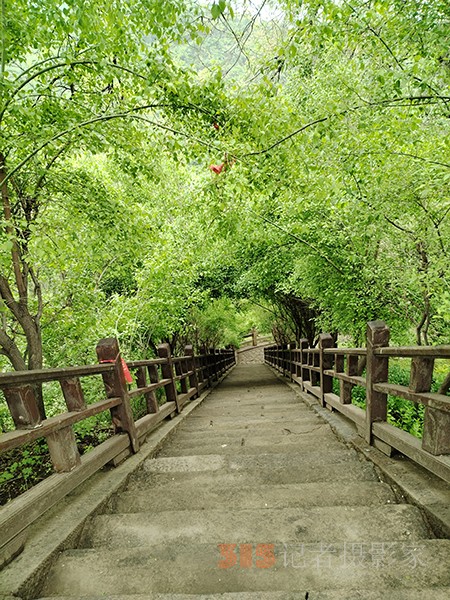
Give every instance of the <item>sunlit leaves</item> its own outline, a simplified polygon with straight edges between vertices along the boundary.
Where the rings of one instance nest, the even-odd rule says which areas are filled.
[[[211,14],[213,18],[214,19],[218,19],[224,12],[226,8],[227,4],[225,0],[219,0],[219,2],[214,2],[211,8]]]

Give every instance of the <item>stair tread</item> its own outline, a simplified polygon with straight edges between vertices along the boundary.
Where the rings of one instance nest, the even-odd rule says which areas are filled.
[[[248,592],[208,594],[158,594],[160,593],[137,595],[78,596],[71,596],[72,600],[304,600],[306,592],[303,588],[297,591],[287,592],[272,591],[268,592]],[[450,587],[430,587],[417,589],[388,589],[388,600],[447,600],[450,596]],[[345,600],[380,600],[386,596],[380,596],[380,591],[360,590],[345,590]],[[322,591],[308,590],[308,600],[344,600],[342,595],[343,589]],[[37,600],[57,600],[67,596],[51,596],[46,598],[40,598]],[[14,598],[4,600],[17,600]]]
[[[256,455],[222,455],[218,454],[202,455],[165,456],[148,459],[144,462],[143,469],[148,473],[165,473],[214,471],[231,472],[249,470],[279,471],[311,466],[319,466],[320,462],[333,463],[349,463],[354,466],[366,466],[360,459],[356,451],[348,449],[343,446],[340,450],[331,454],[327,451],[313,451],[306,453],[295,452],[291,454],[281,453],[260,453]]]
[[[231,435],[223,435],[217,434],[209,436],[205,434],[199,439],[177,438],[165,445],[157,457],[168,456],[219,454],[254,454],[299,453],[318,454],[320,447],[320,453],[326,451],[333,453],[348,452],[347,448],[330,433],[322,431],[322,427],[316,425],[302,433],[298,433],[294,429],[280,428],[278,433],[268,432],[264,435],[253,432],[249,433],[243,432]]]
[[[273,508],[313,506],[373,505],[396,502],[393,492],[387,484],[370,481],[353,482],[331,481],[315,483],[243,486],[241,482],[237,485],[207,485],[200,487],[194,482],[185,481],[181,483],[171,482],[163,486],[124,492],[113,500],[114,512],[134,512],[185,509],[183,510],[210,508],[221,506],[232,508]]]
[[[289,545],[276,544],[274,548],[275,564],[267,568],[233,566],[229,568],[219,568],[221,560],[218,545],[229,540],[217,540],[217,544],[167,543],[152,547],[129,549],[82,549],[66,551],[55,561],[48,575],[41,596],[52,595],[84,596],[95,595],[102,589],[102,594],[139,594],[143,589],[147,592],[197,594],[254,591],[274,591],[346,589],[383,590],[398,588],[450,587],[448,560],[450,553],[450,540],[422,540],[418,542],[371,542],[366,540],[364,545],[327,544],[325,540],[321,543]],[[271,541],[259,539],[259,544]]]
[[[430,534],[417,508],[404,504],[398,504],[366,507],[342,506],[338,507],[294,508],[272,509],[268,508],[229,510],[224,508],[186,511],[170,511],[100,515],[91,519],[85,529],[85,534],[80,544],[87,547],[96,547],[100,546],[129,548],[137,546],[148,546],[173,541],[194,541],[204,543],[214,543],[218,540],[225,540],[230,543],[239,543],[243,541],[263,539],[272,542],[315,542],[323,540],[330,542],[358,542],[364,539],[369,539],[374,542],[419,540],[427,538]]]
[[[343,462],[334,464],[310,464],[295,468],[274,470],[262,469],[244,469],[227,472],[218,470],[214,471],[209,470],[177,472],[158,472],[146,471],[145,466],[130,479],[129,490],[140,489],[144,487],[162,486],[174,482],[188,482],[198,485],[199,487],[221,485],[241,485],[248,486],[252,485],[273,484],[308,483],[332,481],[350,482],[355,481],[379,481],[372,465],[352,462]]]

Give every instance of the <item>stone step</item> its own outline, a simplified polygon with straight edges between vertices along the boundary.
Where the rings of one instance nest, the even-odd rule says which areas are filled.
[[[378,592],[380,598],[392,598],[390,591],[396,588],[412,590],[420,588],[450,587],[450,571],[448,567],[450,540],[422,540],[418,542],[372,542],[365,537],[360,543],[327,545],[325,539],[322,543],[308,544],[263,546],[271,542],[258,537],[255,542],[261,546],[249,545],[239,547],[239,559],[231,546],[221,546],[222,557],[217,544],[228,544],[227,540],[220,540],[215,544],[185,544],[177,542],[142,548],[113,550],[105,548],[66,551],[54,562],[45,582],[41,596],[96,596],[101,589],[102,596],[146,593],[220,594],[226,592],[267,592],[300,590],[303,594],[310,590],[342,590],[341,598],[348,600],[347,590],[360,590]]]
[[[197,408],[185,423],[187,425],[196,420],[207,419],[227,419],[234,421],[243,419],[248,420],[259,420],[262,416],[268,417],[275,422],[280,420],[284,421],[288,419],[297,421],[302,420],[308,421],[319,420],[320,416],[307,408],[301,409],[295,406],[291,409],[287,409],[281,410],[274,407],[269,407],[261,408],[260,404],[253,408],[244,407],[236,409],[233,407],[222,406],[215,409],[208,405]]]
[[[343,446],[332,453],[318,449],[307,453],[295,452],[291,454],[279,453],[262,453],[255,455],[228,455],[212,454],[207,456],[201,455],[158,457],[145,460],[142,468],[149,473],[175,473],[180,472],[219,471],[224,472],[244,471],[248,470],[253,471],[262,470],[266,472],[289,471],[302,468],[307,469],[311,467],[319,468],[323,464],[349,463],[349,466],[362,467],[368,464],[362,461],[356,451]]]
[[[238,416],[243,415],[247,416],[258,415],[262,413],[267,413],[275,416],[278,414],[288,416],[304,416],[311,414],[311,410],[297,400],[297,402],[293,401],[289,403],[285,401],[278,403],[279,402],[270,403],[261,398],[260,402],[240,403],[239,400],[231,402],[216,402],[215,400],[200,407],[193,413],[197,416],[207,413],[209,415],[214,414],[218,416]]]
[[[368,539],[374,542],[400,541],[413,542],[431,537],[418,508],[405,504],[366,507],[352,506],[272,509],[268,508],[230,510],[220,506],[217,510],[188,510],[100,515],[93,518],[87,523],[79,545],[83,547],[131,548],[139,546],[152,546],[166,542],[231,543],[239,544],[252,540],[293,543],[323,542],[328,544],[334,542],[350,542],[357,543]]]
[[[155,471],[153,461],[146,461],[141,469],[130,479],[129,490],[140,490],[144,488],[151,489],[174,482],[182,483],[189,481],[191,485],[197,485],[199,490],[202,487],[213,487],[217,485],[241,486],[246,487],[255,485],[330,482],[379,481],[372,464],[350,460],[346,462],[335,462],[335,456],[323,456],[320,460],[317,456],[313,462],[287,468],[280,467],[279,469],[249,468],[232,469],[227,472],[223,463],[215,461],[210,464],[209,459],[218,457],[204,456],[185,457],[175,464],[168,462],[165,466],[167,471],[162,470],[163,464],[159,471]],[[188,461],[189,458],[196,458],[195,462]],[[177,459],[162,458],[161,460],[179,460]],[[227,455],[219,458],[228,458]]]
[[[267,412],[252,413],[251,415],[240,414],[220,415],[209,415],[207,410],[195,414],[195,410],[182,425],[182,429],[191,430],[217,427],[228,428],[233,431],[235,427],[246,428],[250,428],[267,427],[271,425],[278,427],[283,427],[291,425],[296,425],[302,427],[306,427],[320,423],[326,423],[319,414],[309,411],[302,414],[297,412],[293,413],[281,413],[278,411],[274,414]]]
[[[204,430],[210,431],[213,429],[228,429],[233,432],[236,428],[256,428],[261,425],[265,426],[284,427],[290,428],[294,426],[308,426],[320,422],[319,418],[308,412],[304,417],[298,415],[284,414],[270,415],[264,416],[255,414],[247,417],[231,416],[227,416],[209,417],[200,415],[196,416],[194,411],[189,417],[183,425],[183,431]]]
[[[276,421],[262,419],[259,423],[253,422],[249,423],[244,419],[235,419],[231,424],[218,422],[215,418],[202,418],[202,421],[189,419],[182,423],[177,431],[177,436],[186,437],[190,436],[195,437],[201,437],[205,435],[237,435],[240,433],[251,433],[254,435],[264,435],[275,432],[294,431],[306,431],[315,427],[326,425],[331,435],[332,432],[328,425],[323,422],[318,415],[306,418],[298,419],[284,419]]]
[[[176,439],[193,439],[197,438],[202,439],[205,435],[238,436],[243,433],[253,436],[265,436],[269,434],[276,435],[299,435],[317,430],[328,431],[331,436],[335,437],[327,423],[326,423],[317,415],[310,418],[287,422],[283,420],[280,422],[263,422],[256,424],[248,424],[241,422],[235,426],[231,427],[218,427],[217,421],[213,418],[208,420],[206,429],[202,423],[202,429],[198,429],[193,426],[197,423],[189,419],[185,422],[181,424],[177,431]]]
[[[317,483],[273,485],[247,487],[224,485],[207,485],[199,487],[194,479],[193,482],[186,481],[181,484],[173,482],[163,486],[125,492],[115,496],[110,505],[113,512],[124,513],[169,510],[203,510],[221,506],[225,509],[277,508],[327,506],[370,506],[396,503],[394,493],[388,485],[375,482],[366,482],[348,483],[336,481]]]
[[[212,436],[205,435],[202,439],[190,440],[185,438],[181,440],[177,437],[163,446],[157,457],[226,454],[244,455],[249,454],[262,454],[267,455],[284,453],[296,455],[304,460],[306,456],[317,453],[319,448],[321,453],[325,452],[349,455],[345,445],[338,441],[331,433],[326,430],[322,433],[319,428],[317,431],[301,435],[273,435],[269,434],[265,437],[258,435],[253,436],[244,434],[237,436],[230,437],[218,435]]]
[[[257,410],[260,405],[274,407],[284,407],[285,410],[311,410],[301,400],[295,392],[286,386],[281,388],[275,387],[271,390],[263,390],[258,392],[236,389],[232,391],[216,389],[211,394],[207,402],[208,407],[220,408],[225,406],[237,409],[244,407],[255,407]]]
[[[232,406],[236,408],[247,405],[256,405],[263,404],[267,406],[282,406],[289,407],[290,410],[298,407],[301,409],[307,409],[307,406],[301,401],[296,393],[286,386],[275,386],[270,389],[251,389],[235,388],[231,390],[223,388],[217,388],[212,392],[208,401],[208,406]]]
[[[304,600],[307,596],[308,600],[429,600],[447,600],[450,596],[450,587],[431,587],[416,589],[387,589],[380,595],[380,591],[356,590],[345,590],[345,599],[343,595],[343,590],[332,590],[322,591],[310,590],[305,593],[304,589],[292,592],[248,592],[208,594],[161,594],[157,593],[141,595],[115,595],[108,600]],[[71,596],[72,600],[105,600],[105,596]],[[67,596],[52,596],[44,598],[38,600],[62,600]],[[13,598],[4,600],[17,600]]]

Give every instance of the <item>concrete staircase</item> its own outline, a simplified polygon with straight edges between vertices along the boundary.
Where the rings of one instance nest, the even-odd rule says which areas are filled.
[[[418,508],[398,503],[391,488],[380,481],[372,465],[338,440],[327,425],[263,365],[238,366],[198,409],[189,416],[156,458],[147,460],[141,470],[135,474],[126,491],[112,500],[110,513],[96,516],[86,525],[79,546],[60,555],[52,567],[40,596],[51,597],[175,600],[340,600],[419,600],[442,600],[450,597],[450,540],[434,539]]]

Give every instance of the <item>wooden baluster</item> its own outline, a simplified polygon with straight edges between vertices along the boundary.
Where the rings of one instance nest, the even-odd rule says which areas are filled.
[[[222,351],[219,349],[215,349],[216,365],[216,369],[217,379],[219,379],[222,374]]]
[[[426,357],[414,357],[411,362],[410,380],[409,389],[413,392],[426,392],[430,391],[432,380],[434,365],[434,358]]]
[[[113,371],[102,374],[102,376],[107,398],[119,397],[122,401],[118,406],[111,408],[111,415],[115,433],[127,433],[130,439],[131,448],[133,452],[139,451],[139,442],[133,416],[124,373],[121,360],[118,342],[116,338],[107,338],[100,340],[96,348],[96,351],[99,362],[113,362]]]
[[[81,462],[81,460],[72,426],[69,426],[45,436],[53,466],[56,472],[69,472],[76,468]],[[68,378],[60,381],[60,386],[65,399],[66,404],[69,411],[80,411],[87,407],[79,378]]]
[[[85,409],[87,405],[85,401],[83,392],[79,378],[69,378],[60,380],[60,384],[65,400],[67,407],[69,411],[79,411]]]
[[[307,339],[300,339],[301,361],[301,373],[302,383],[301,387],[302,391],[305,391],[304,381],[310,381],[310,372],[307,367],[308,361],[308,354],[304,351],[308,349],[309,344]]]
[[[289,345],[289,351],[288,357],[289,365],[289,377],[290,381],[293,381],[293,375],[294,375],[296,371],[295,370],[296,368],[294,363],[295,361],[295,356],[296,342],[291,342]]]
[[[181,393],[185,394],[189,391],[188,390],[187,376],[184,376],[187,371],[186,364],[187,363],[183,360],[179,360],[175,359],[175,368],[177,376],[181,377],[180,381],[180,385]]]
[[[209,362],[209,357],[206,346],[202,346],[200,350],[202,370],[203,381],[206,381],[207,387],[211,387],[211,376]]]
[[[77,447],[75,435],[71,426],[68,426],[47,435],[46,438],[52,463],[56,472],[70,472],[81,463],[80,455]]]
[[[422,448],[433,455],[450,454],[450,414],[430,406],[426,406],[424,416],[424,426],[422,440]],[[434,365],[434,359],[429,357],[413,357],[411,365],[411,369],[409,389],[413,392],[429,392],[431,387]]]
[[[224,351],[223,349],[219,349],[218,351],[219,357],[219,362],[220,360],[219,366],[219,370],[220,376],[222,376],[225,370],[224,361]]]
[[[341,393],[340,395],[341,399],[341,403],[346,404],[352,404],[352,390],[354,386],[351,382],[340,381],[340,387]],[[348,355],[346,364],[345,373],[350,376],[354,376],[358,375],[358,356],[352,355]]]
[[[345,368],[344,365],[345,359],[344,355],[339,354],[335,354],[335,371],[338,372],[343,373]]]
[[[388,375],[389,361],[388,357],[378,356],[373,353],[375,349],[389,345],[390,330],[383,321],[373,321],[368,323],[367,330],[367,351],[366,408],[365,438],[368,443],[372,443],[372,423],[376,421],[386,421],[387,417],[387,394],[375,391],[373,388],[374,383],[388,382]]]
[[[195,366],[198,384],[200,386],[205,380],[205,376],[203,368],[204,363],[203,360],[202,353],[201,349],[199,350],[200,354],[194,357]]]
[[[149,391],[144,393],[144,396],[146,404],[146,410],[147,414],[153,414],[158,412],[158,405],[155,393],[154,391]],[[141,366],[136,369],[137,383],[138,388],[145,388],[147,385],[147,370],[145,366]],[[151,380],[150,383],[154,383]]]
[[[424,425],[422,441],[422,448],[433,455],[450,454],[450,413],[426,406],[424,417]]]
[[[289,364],[289,359],[290,355],[289,344],[285,344],[284,346],[283,357],[283,375],[288,378],[290,369]]]
[[[316,372],[317,371],[312,371],[311,374],[311,379],[312,385],[316,386],[320,385],[320,373]],[[320,367],[320,354],[316,353],[312,354],[311,355],[311,365],[315,367]]]
[[[30,386],[20,386],[14,387],[5,387],[3,391],[14,422],[17,429],[32,429],[39,426],[41,421],[35,395],[34,389]],[[74,469],[80,462],[80,457],[77,446],[74,432],[70,425],[46,436],[49,451],[53,466],[56,472],[68,472]],[[69,403],[73,401],[75,405],[80,403],[80,397],[76,400],[73,396],[69,401]],[[70,408],[68,404],[69,410],[79,410],[79,408]]]
[[[23,386],[4,386],[3,391],[10,413],[15,425],[16,429],[32,429],[36,427],[41,423],[41,419],[33,386],[25,385]]]
[[[285,356],[286,344],[282,344],[280,347],[280,370],[283,375],[284,375],[285,369]]]
[[[189,388],[195,388],[197,391],[193,398],[197,398],[199,394],[199,385],[198,374],[196,364],[196,359],[194,355],[193,345],[185,345],[185,355],[191,357],[187,364],[188,370],[193,372],[189,377]]]
[[[155,413],[159,411],[159,406],[156,391],[150,391],[147,401],[148,409],[149,413]],[[147,368],[148,373],[151,385],[152,384],[160,383],[159,382],[158,365],[148,365]]]
[[[334,346],[333,337],[329,334],[320,334],[319,339],[319,347],[320,385],[320,400],[323,407],[326,407],[325,394],[333,392],[333,377],[329,375],[325,375],[324,371],[332,369],[334,355],[330,354],[325,354],[323,350],[331,348]]]
[[[181,406],[179,405],[178,396],[174,375],[171,351],[169,344],[165,343],[158,346],[158,353],[159,357],[165,359],[165,361],[161,366],[161,370],[163,379],[169,379],[170,383],[165,386],[165,390],[167,402],[175,402],[176,406],[177,412],[181,412]]]
[[[210,348],[209,353],[211,367],[212,377],[213,381],[217,381],[218,377],[217,370],[217,361],[216,352],[214,348]]]

